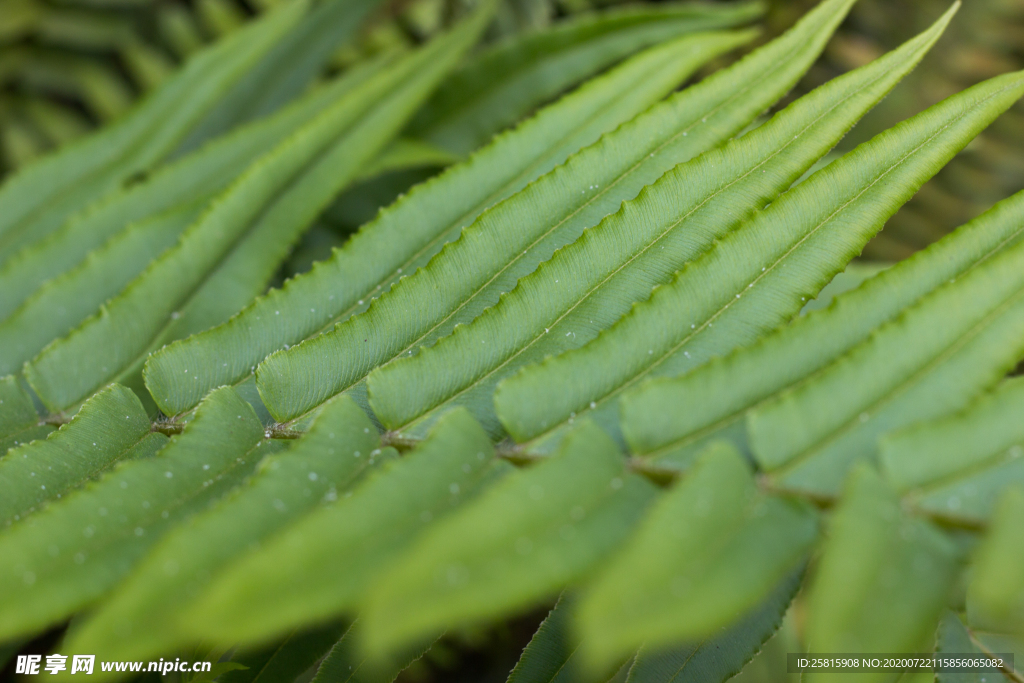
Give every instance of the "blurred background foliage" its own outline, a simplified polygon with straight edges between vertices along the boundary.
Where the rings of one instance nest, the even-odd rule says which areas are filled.
[[[2,0],[0,15],[0,175],[116,117],[200,47],[229,32],[280,0]],[[864,259],[893,262],[907,256],[1024,186],[1024,109],[1018,106],[995,123],[895,216],[865,251]],[[840,146],[843,151],[951,94],[994,75],[1024,67],[1024,3],[1017,0],[968,0],[939,45],[890,97],[864,119]],[[948,0],[860,0],[822,58],[792,95],[796,96],[837,75],[864,64],[922,30],[949,5]],[[393,0],[381,6],[366,23],[359,40],[338,51],[330,68],[339,71],[361,58],[397,44],[421,42],[445,25],[457,0]],[[406,187],[432,173],[435,166],[355,188],[327,222],[332,230],[313,230],[283,276],[301,270],[336,242],[329,233],[350,231]],[[492,42],[512,34],[543,28],[569,15],[622,3],[617,0],[506,0],[487,38]],[[765,37],[777,35],[816,3],[812,0],[768,0]]]

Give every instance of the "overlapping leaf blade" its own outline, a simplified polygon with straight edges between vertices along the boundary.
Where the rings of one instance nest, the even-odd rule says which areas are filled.
[[[985,654],[978,646],[960,617],[952,611],[947,611],[942,618],[937,633],[935,650],[936,654],[950,655],[960,659],[964,659],[963,655],[976,655],[981,656]],[[938,672],[934,676],[936,683],[1007,683],[1010,679],[996,672],[979,668],[979,670],[964,672],[947,670]]]
[[[572,595],[563,594],[536,631],[509,676],[507,683],[597,683],[606,681],[608,676],[602,676],[589,669],[580,652],[581,639],[573,624],[572,617],[574,602]]]
[[[297,630],[289,634],[284,639],[265,648],[247,652],[233,657],[232,661],[244,667],[230,672],[216,679],[222,683],[274,683],[280,681],[293,681],[308,670],[331,649],[338,639],[344,635],[347,630],[347,624],[343,622],[336,622],[306,630]]]
[[[902,510],[895,494],[870,467],[861,464],[851,472],[842,501],[830,521],[829,531],[809,594],[806,643],[809,653],[915,653],[933,632],[952,586],[958,559],[954,544],[928,522],[908,516]],[[888,680],[889,673],[874,671],[863,673],[810,673],[807,680]]]
[[[440,422],[432,436],[413,451],[390,464],[336,504],[308,516],[224,570],[207,590],[190,605],[186,616],[192,635],[227,642],[250,642],[263,640],[300,624],[319,621],[350,610],[360,600],[367,584],[395,559],[397,554],[435,518],[441,518],[511,467],[494,459],[492,448],[485,435],[466,413],[454,412]]]
[[[674,168],[571,245],[564,247],[475,320],[414,357],[400,359],[372,373],[367,380],[371,405],[383,424],[407,437],[417,437],[437,414],[453,405],[465,405],[495,436],[501,433],[492,398],[495,386],[523,366],[587,343],[629,311],[632,303],[648,298],[652,288],[669,280],[674,272],[706,251],[748,215],[772,202],[834,145],[852,125],[910,71],[941,34],[952,14],[948,13],[935,26],[897,50],[860,69],[833,80],[741,138]]]
[[[0,526],[7,526],[25,516],[46,501],[57,499],[124,460],[152,455],[167,442],[167,437],[151,431],[150,421],[138,398],[130,390],[118,385],[112,385],[98,393],[84,405],[70,422],[41,440],[13,448],[0,458]]]
[[[728,68],[654,107],[570,158],[565,164],[486,212],[455,242],[445,247],[425,268],[395,286],[364,313],[347,320],[332,331],[265,360],[258,369],[257,380],[264,403],[279,421],[295,419],[338,392],[361,388],[362,378],[375,367],[446,335],[458,324],[469,322],[561,246],[568,243],[677,164],[711,148],[736,133],[791,86],[815,58],[850,4],[849,0],[827,0],[788,33]]]
[[[1024,324],[1019,273],[1024,247],[1020,241],[959,279],[936,290],[808,381],[779,395],[747,415],[753,453],[779,486],[821,496],[834,495],[845,473],[856,460],[877,455],[877,437],[889,431],[964,408],[970,400],[1002,378],[1024,352],[1021,341]],[[828,391],[829,406],[814,405]],[[841,394],[833,393],[839,381],[845,388]]]
[[[317,89],[277,114],[241,128],[220,138],[178,161],[160,167],[144,180],[110,193],[68,219],[53,233],[18,252],[0,266],[0,318],[5,318],[44,282],[79,264],[88,252],[102,245],[128,225],[214,196],[228,186],[254,159],[311,119],[329,103],[360,85],[393,63],[396,55],[390,53],[366,64],[357,66],[331,84]]]
[[[356,32],[367,13],[378,4],[378,0],[320,0],[313,4],[304,17],[236,83],[190,132],[175,150],[176,155],[187,152],[243,123],[272,113],[307,88],[320,73],[334,52]]]
[[[200,216],[207,202],[202,201],[175,207],[153,217],[134,224],[88,254],[82,262],[45,283],[31,295],[0,324],[0,372],[15,373],[52,341],[68,334],[105,302],[118,294],[140,274],[152,260],[177,243],[183,231]]]
[[[626,655],[642,645],[655,650],[683,641],[699,641],[713,636],[764,601],[803,560],[816,537],[817,524],[813,511],[799,502],[764,495],[757,490],[749,465],[729,445],[715,444],[701,456],[692,473],[662,497],[624,548],[612,558],[582,595],[578,616],[587,652],[591,659],[604,662]]]
[[[0,638],[30,633],[68,617],[112,588],[152,544],[176,522],[197,511],[236,485],[253,467],[261,454],[277,447],[275,443],[264,449],[256,449],[263,431],[251,408],[228,387],[211,394],[192,422],[155,457],[127,462],[96,481],[0,533],[0,593]]]
[[[595,425],[583,423],[574,431],[554,458],[513,474],[470,504],[430,530],[373,584],[365,600],[365,623],[367,646],[371,651],[386,652],[424,635],[465,623],[476,623],[527,609],[552,597],[568,584],[582,578],[627,537],[657,493],[648,481],[625,470],[625,460],[613,443]]]
[[[14,376],[0,377],[0,454],[5,453],[10,448],[44,436],[53,430],[53,426],[42,423],[30,396]]]
[[[752,343],[792,317],[857,254],[891,214],[964,145],[1024,93],[1024,75],[1009,74],[985,82],[952,97],[864,143],[811,176],[720,241],[616,323],[585,346],[524,369],[501,384],[494,397],[501,422],[524,449],[544,452],[560,439],[572,417],[587,414],[618,435],[617,400],[622,393],[650,376],[676,376],[732,349]]]
[[[966,523],[982,523],[990,517],[1001,491],[1011,485],[1024,483],[1024,430],[1018,417],[1024,410],[1024,381],[1016,378],[1005,381],[989,394],[980,397],[961,413],[926,423],[915,425],[882,438],[879,445],[879,457],[887,478],[916,508],[931,514]]]
[[[753,345],[706,364],[680,377],[653,380],[624,395],[621,404],[623,432],[632,452],[649,457],[644,467],[675,471],[688,465],[695,453],[709,440],[728,437],[740,450],[749,451],[744,421],[745,413],[790,386],[800,383],[864,340],[880,325],[895,318],[902,310],[937,287],[959,277],[1016,242],[1024,231],[1018,217],[1024,208],[1024,194],[1018,193],[928,248],[867,281],[863,286],[839,296],[829,308],[809,313]]]
[[[251,166],[183,234],[177,245],[163,254],[117,296],[68,336],[49,345],[26,366],[26,376],[46,406],[58,411],[83,399],[103,382],[133,370],[153,343],[224,320],[264,287],[291,244],[342,187],[355,176],[361,163],[371,158],[394,136],[418,103],[480,34],[493,6],[487,2],[448,34],[435,40],[326,109]],[[84,366],[84,359],[101,356]],[[227,279],[233,288],[220,287]],[[186,303],[179,316],[172,315]]]
[[[721,683],[735,675],[759,650],[778,629],[800,585],[803,573],[795,572],[781,583],[758,608],[715,636],[695,643],[660,649],[641,648],[630,669],[626,683]]]
[[[545,109],[513,131],[500,136],[464,162],[412,190],[368,224],[328,260],[256,301],[226,325],[161,351],[149,363],[146,370],[147,386],[167,415],[190,409],[208,388],[245,378],[263,358],[363,309],[404,274],[425,263],[490,205],[512,194],[563,161],[570,154],[626,120],[673,88],[710,55],[738,44],[744,37],[724,34],[694,37],[648,51]],[[186,369],[205,378],[200,384],[180,381]],[[372,368],[374,360],[359,363],[362,375]]]
[[[356,619],[342,637],[332,648],[319,667],[311,683],[392,683],[402,671],[425,654],[430,645],[414,647],[393,657],[382,659],[369,659],[363,650],[361,642],[360,621]]]
[[[181,619],[182,608],[214,579],[219,570],[272,535],[296,521],[322,502],[338,499],[376,463],[391,456],[379,449],[379,436],[364,412],[349,399],[345,397],[326,406],[306,434],[289,449],[265,459],[248,482],[219,505],[170,533],[89,619],[78,625],[68,649],[103,652],[124,659],[142,659],[188,644],[188,624]]]
[[[1024,489],[1018,486],[1009,489],[1002,495],[988,535],[978,549],[974,561],[969,591],[970,606],[978,613],[971,618],[976,618],[986,624],[996,625],[1019,634],[1024,634],[1024,582],[1020,570],[1024,546]]]

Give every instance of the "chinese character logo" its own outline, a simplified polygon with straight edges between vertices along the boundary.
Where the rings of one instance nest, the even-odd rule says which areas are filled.
[[[95,655],[73,655],[71,674],[80,673],[92,674],[95,661]]]

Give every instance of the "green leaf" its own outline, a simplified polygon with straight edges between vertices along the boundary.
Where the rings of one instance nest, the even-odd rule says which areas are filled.
[[[603,677],[593,673],[582,660],[580,651],[581,639],[572,624],[573,598],[563,593],[531,639],[508,678],[506,683],[594,683],[607,680],[607,676]]]
[[[56,411],[80,401],[110,378],[130,373],[152,345],[223,321],[263,289],[294,241],[341,188],[355,177],[361,163],[373,157],[391,138],[456,59],[474,42],[494,7],[486,2],[469,19],[339,100],[250,166],[182,235],[179,243],[156,260],[133,282],[70,335],[50,345],[26,365],[25,375],[45,405]]]
[[[402,671],[425,654],[430,645],[411,648],[393,657],[382,660],[371,660],[367,658],[361,646],[360,621],[356,619],[342,637],[332,648],[318,669],[311,683],[392,683]]]
[[[720,5],[685,3],[618,8],[568,19],[543,30],[518,34],[476,54],[448,78],[408,127],[411,133],[459,155],[467,154],[488,141],[491,136],[514,123],[581,80],[598,73],[638,50],[687,33],[723,28],[747,22],[761,14],[763,6],[755,2]]]
[[[978,611],[978,620],[988,624],[995,624],[1024,635],[1024,578],[1020,569],[1024,560],[1024,489],[1018,486],[1007,490],[1001,495],[989,532],[977,550],[974,559],[969,587],[971,606]]]
[[[603,663],[622,657],[640,647],[659,649],[683,641],[699,641],[717,635],[720,630],[756,608],[803,561],[817,535],[816,517],[808,505],[759,492],[747,462],[728,444],[716,444],[708,448],[690,473],[659,501],[624,548],[614,556],[582,594],[577,618],[589,659]]]
[[[42,423],[29,395],[14,376],[0,377],[0,454],[6,453],[8,449],[45,436],[55,428]]]
[[[378,0],[321,0],[311,5],[311,9],[281,40],[247,71],[190,132],[176,150],[177,155],[197,148],[205,141],[222,134],[243,123],[271,114],[306,89],[321,72],[334,52],[354,34],[369,11],[379,4]]]
[[[135,569],[130,577],[77,629],[67,649],[103,652],[112,659],[144,659],[189,644],[189,620],[182,618],[183,608],[215,579],[219,571],[275,533],[302,518],[322,502],[336,500],[379,461],[393,457],[393,448],[382,454],[378,433],[362,410],[347,397],[328,404],[306,434],[289,449],[265,458],[249,481],[217,505],[169,533]]]
[[[779,628],[793,598],[800,585],[804,573],[800,570],[793,573],[779,584],[757,609],[722,632],[699,642],[660,649],[642,648],[630,668],[627,683],[721,683],[737,674]]]
[[[786,388],[805,380],[869,337],[876,328],[895,318],[906,308],[941,285],[959,277],[997,253],[1016,243],[1024,232],[1018,216],[1024,208],[1024,193],[1018,193],[924,250],[866,281],[862,286],[838,296],[831,307],[805,315],[753,345],[738,350],[724,358],[714,360],[678,378],[656,378],[625,394],[621,402],[622,429],[633,453],[649,456],[645,468],[685,469],[699,449],[711,440],[729,437],[740,450],[749,451],[744,421],[747,411],[758,406]]]
[[[947,611],[940,622],[936,640],[936,654],[963,655],[985,655],[973,640],[965,625],[957,614],[951,611]],[[1009,679],[1003,675],[991,672],[976,672],[936,672],[934,679],[935,683],[1009,683]]]
[[[843,498],[832,517],[808,598],[808,612],[805,638],[809,653],[915,653],[933,632],[952,586],[957,568],[957,552],[953,543],[929,523],[904,514],[895,494],[871,467],[861,464],[854,468],[848,479]],[[872,681],[889,680],[891,675],[879,672],[848,674],[836,673],[804,675],[808,681]]]
[[[226,90],[282,38],[301,17],[307,6],[306,0],[295,0],[194,56],[182,70],[116,124],[69,146],[30,165],[7,180],[0,189],[0,261],[6,260],[16,248],[39,240],[57,228],[68,216],[164,158],[204,113],[213,107]]]
[[[423,167],[445,167],[457,161],[457,157],[446,151],[432,144],[413,138],[398,138],[389,145],[374,161],[362,170],[362,179],[370,179],[388,173]]]
[[[949,159],[1024,92],[1024,78],[1018,73],[993,79],[960,93],[864,143],[782,195],[677,273],[669,283],[654,290],[650,298],[635,305],[629,313],[587,345],[539,363],[504,381],[495,396],[503,426],[530,452],[547,452],[561,437],[574,414],[591,416],[612,433],[618,434],[617,397],[650,376],[676,376],[734,348],[752,343],[789,319],[862,249],[893,213]]]
[[[813,61],[852,0],[827,0],[788,33],[728,68],[650,108],[520,192],[491,208],[432,260],[428,266],[392,288],[365,312],[344,322],[330,332],[266,359],[256,373],[263,402],[279,421],[295,419],[339,391],[363,391],[362,379],[371,369],[449,334],[457,324],[469,322],[561,246],[573,242],[585,228],[595,224],[668,170],[734,135],[783,94]]]
[[[175,437],[154,457],[126,462],[102,477],[0,533],[0,639],[28,634],[65,619],[109,590],[128,572],[136,561],[175,523],[200,510],[234,486],[247,474],[267,449],[255,449],[263,432],[250,407],[227,387],[211,394],[181,435]]]
[[[276,683],[292,681],[308,670],[331,649],[336,642],[349,628],[345,622],[337,622],[305,631],[294,631],[281,641],[263,649],[248,652],[234,658],[234,661],[248,668],[229,672],[219,678],[220,683]]]
[[[431,437],[405,456],[391,463],[332,506],[313,513],[227,567],[181,616],[193,637],[227,643],[261,641],[299,625],[325,620],[352,610],[370,582],[413,539],[436,518],[446,515],[511,466],[493,458],[493,449],[482,430],[463,412],[453,412],[439,423]]]
[[[814,375],[812,379],[785,392],[748,414],[748,425],[752,447],[759,463],[779,486],[829,497],[837,490],[843,475],[857,459],[875,457],[878,436],[918,421],[932,419],[965,407],[969,401],[1003,377],[1024,353],[1024,317],[1022,311],[1024,244],[1018,243],[952,283],[946,284],[876,331],[868,340]],[[819,403],[827,395],[827,406]]]
[[[144,271],[150,262],[177,243],[182,232],[200,216],[208,201],[201,200],[196,203],[180,205],[160,214],[133,224],[88,254],[83,261],[43,284],[13,311],[0,325],[0,373],[18,371],[50,342],[68,334],[106,301],[115,296]]]
[[[628,119],[673,88],[711,55],[735,45],[742,37],[727,33],[685,38],[675,43],[649,50],[556,103],[446,172],[415,188],[354,235],[333,257],[254,302],[226,325],[156,353],[146,368],[147,386],[166,414],[177,414],[192,407],[208,388],[242,379],[252,372],[252,367],[273,352],[301,340],[365,308],[374,297],[433,256],[490,205],[513,194],[566,159],[568,155]],[[379,352],[360,363],[354,377],[360,378],[374,366]],[[298,408],[298,414],[339,392],[326,389],[306,408]],[[205,378],[201,383],[181,381],[186,369]],[[357,350],[366,345],[360,336]]]
[[[366,647],[372,652],[386,652],[417,638],[460,624],[477,623],[523,611],[544,601],[589,572],[628,536],[656,494],[650,482],[625,470],[625,460],[612,442],[594,425],[585,422],[576,428],[555,457],[509,476],[479,498],[429,530],[372,585],[365,596],[364,609]]]
[[[367,380],[370,403],[383,425],[413,439],[444,409],[464,404],[494,436],[502,433],[494,405],[512,420],[520,418],[517,406],[506,406],[504,393],[491,400],[498,383],[522,367],[568,350],[579,348],[630,311],[631,303],[648,298],[652,288],[667,281],[675,271],[701,255],[747,216],[773,201],[821,157],[920,60],[944,29],[951,15],[947,13],[936,25],[901,48],[863,68],[829,82],[749,134],[674,168],[611,216],[556,253],[476,319],[414,357],[401,359],[371,373]],[[523,432],[517,424],[511,433],[518,439]],[[540,413],[527,409],[528,421]]]
[[[879,458],[888,479],[915,508],[939,517],[974,524],[987,522],[1003,489],[1024,482],[1024,429],[1018,417],[1024,409],[1024,379],[1015,378],[1005,381],[993,391],[980,397],[961,413],[916,425],[883,437],[879,443]]]
[[[12,449],[0,459],[0,526],[8,526],[34,510],[42,503],[59,499],[88,480],[95,478],[122,461],[151,456],[167,442],[167,436],[149,431],[151,426],[142,404],[133,392],[119,385],[112,385],[98,393],[84,405],[70,422],[41,440]]]
[[[180,160],[159,167],[147,178],[110,193],[68,219],[53,233],[18,252],[0,265],[0,319],[5,318],[44,282],[79,264],[88,252],[99,247],[130,224],[210,198],[223,191],[258,156],[275,146],[333,102],[393,64],[397,55],[387,54],[380,58],[355,67],[329,85],[319,88],[277,114],[248,125],[218,139]]]

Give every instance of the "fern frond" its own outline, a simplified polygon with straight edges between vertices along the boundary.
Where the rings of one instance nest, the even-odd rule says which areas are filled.
[[[932,515],[969,524],[981,524],[989,519],[1002,490],[1014,484],[1024,484],[1024,427],[1017,418],[1024,410],[1024,378],[1013,378],[1003,382],[990,393],[981,396],[960,413],[930,422],[920,423],[882,437],[879,443],[879,459],[886,477],[913,507]]]
[[[492,445],[477,424],[463,412],[453,412],[440,421],[431,436],[412,451],[387,466],[334,505],[312,513],[223,570],[199,597],[187,606],[180,623],[188,625],[188,634],[197,639],[245,643],[261,641],[299,625],[349,612],[363,599],[367,587],[434,519],[441,519],[504,474],[512,467],[494,458]],[[433,640],[440,632],[427,635]]]
[[[155,457],[125,462],[98,480],[48,505],[45,509],[0,532],[0,637],[7,639],[57,623],[109,591],[173,524],[190,516],[235,487],[250,472],[265,452],[279,447],[279,442],[269,442],[269,448],[257,448],[263,431],[252,409],[228,387],[211,394],[181,435],[175,436]]]
[[[1024,93],[1024,76],[1011,74],[982,83],[948,99],[876,137],[823,168],[723,238],[615,324],[584,347],[527,367],[503,383],[495,396],[504,425],[526,450],[543,452],[556,443],[574,415],[589,415],[613,434],[618,434],[617,398],[647,377],[679,375],[716,356],[753,342],[796,315],[806,302],[854,257],[885,222],[930,176]]]
[[[714,444],[701,455],[690,474],[657,502],[635,533],[583,591],[577,616],[586,652],[594,661],[607,662],[623,657],[642,645],[655,651],[680,642],[699,642],[715,635],[766,600],[781,582],[791,597],[799,583],[800,567],[817,536],[816,513],[807,504],[759,493],[748,463],[730,445]]]
[[[369,652],[387,652],[427,634],[453,626],[487,620],[524,610],[552,597],[569,584],[589,574],[631,532],[657,493],[647,480],[624,469],[625,462],[615,445],[595,426],[584,422],[572,433],[556,456],[538,465],[515,472],[444,521],[433,526],[374,583],[363,600],[366,644]]]
[[[821,157],[918,62],[941,33],[952,14],[948,14],[931,29],[898,50],[861,69],[831,81],[747,135],[674,168],[573,243],[561,249],[472,322],[412,358],[402,358],[368,375],[367,383],[371,406],[385,427],[413,439],[438,413],[454,405],[465,405],[494,436],[502,434],[494,408],[505,409],[502,393],[492,400],[497,383],[525,365],[586,344],[628,312],[632,303],[649,297],[652,288],[669,280],[674,272],[702,254],[746,217],[773,201]],[[506,414],[515,416],[514,405]]]
[[[376,155],[398,131],[410,114],[466,49],[477,39],[494,6],[486,2],[462,24],[349,93],[256,161],[182,234],[178,244],[155,261],[125,289],[69,335],[49,345],[25,367],[26,378],[49,409],[58,410],[82,400],[106,380],[141,369],[147,349],[172,337],[223,321],[263,289],[295,239],[329,203],[339,189],[354,178],[360,165]]]
[[[239,380],[252,373],[252,367],[277,350],[299,342],[331,324],[362,310],[406,273],[425,263],[490,205],[513,194],[584,146],[666,94],[711,55],[734,46],[745,38],[725,33],[684,38],[675,43],[651,49],[549,106],[511,132],[503,134],[466,161],[410,191],[363,228],[333,257],[254,302],[226,325],[156,353],[146,368],[147,386],[165,413],[174,415],[193,407],[207,388]],[[201,386],[180,380],[186,369],[205,378]],[[370,358],[360,364],[364,374],[374,366]],[[367,346],[360,337],[358,348]]]
[[[1009,630],[1018,634],[1024,634],[1024,578],[1019,570],[1024,559],[1024,492],[1019,485],[1008,489],[1001,497],[988,534],[979,547],[974,558],[968,596],[977,613],[976,617],[983,623]]]
[[[778,486],[827,497],[836,491],[845,473],[855,461],[877,455],[877,438],[886,432],[964,408],[971,399],[993,385],[1009,371],[1024,352],[1022,344],[1021,284],[1018,274],[1024,249],[1019,241],[960,278],[941,287],[874,332],[871,337],[803,383],[784,392],[749,413],[747,420],[753,454]],[[829,406],[813,404],[829,391]],[[842,395],[831,393],[839,382],[845,382]]]
[[[786,388],[801,383],[864,340],[881,325],[896,318],[908,306],[946,282],[957,278],[1019,241],[1024,229],[1018,217],[1024,209],[1024,192],[994,206],[990,210],[933,245],[872,278],[858,288],[839,296],[829,308],[809,313],[753,345],[740,349],[724,358],[715,359],[678,378],[654,379],[625,394],[621,402],[622,430],[633,453],[646,456],[643,467],[671,471],[685,469],[704,443],[727,437],[744,452],[749,452],[744,418],[747,413]]]
[[[0,266],[0,320],[5,318],[45,282],[80,263],[88,252],[102,245],[129,225],[216,195],[227,187],[259,156],[279,143],[329,105],[393,64],[397,55],[389,54],[355,67],[333,83],[314,91],[277,114],[241,128],[210,143],[198,151],[172,163],[161,166],[143,181],[110,193],[68,219],[53,233],[16,253]]]
[[[180,618],[183,606],[208,585],[220,569],[324,502],[338,499],[377,464],[395,457],[393,449],[381,450],[378,433],[362,410],[346,397],[326,405],[307,433],[288,450],[265,457],[250,480],[213,508],[174,530],[158,544],[95,613],[78,625],[68,647],[105,652],[127,659],[142,659],[189,644],[188,623]]]
[[[256,373],[263,402],[279,421],[293,420],[336,393],[362,389],[361,380],[376,367],[447,335],[457,324],[469,322],[559,248],[570,242],[674,166],[725,141],[781,96],[812,62],[849,5],[851,0],[828,0],[787,34],[723,71],[651,108],[516,194],[491,208],[416,274],[400,282],[362,314],[350,318],[330,332],[266,359]]]
[[[952,541],[929,523],[905,514],[894,491],[868,465],[860,464],[850,473],[842,500],[830,521],[829,529],[809,591],[806,641],[809,652],[863,653],[886,652],[914,652],[933,632],[948,598],[957,570],[958,553]],[[853,680],[881,681],[890,679],[884,671],[851,674],[807,674],[808,681]]]
[[[10,450],[0,458],[0,525],[8,526],[29,514],[44,502],[56,500],[123,461],[148,457],[160,449],[168,439],[163,434],[152,432],[149,418],[137,396],[124,386],[112,385],[93,396],[69,422],[43,440],[35,441]]]

